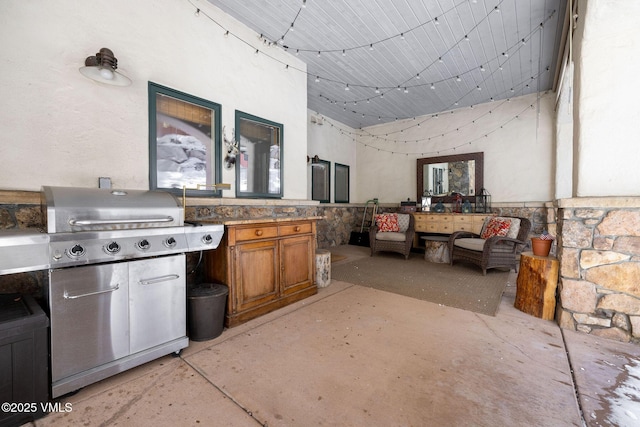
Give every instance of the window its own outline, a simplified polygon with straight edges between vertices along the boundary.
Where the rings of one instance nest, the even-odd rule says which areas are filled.
[[[316,200],[322,203],[330,203],[330,167],[331,163],[328,161],[317,159],[312,164],[312,200]]]
[[[214,191],[211,186],[221,180],[220,118],[221,105],[149,82],[149,174],[150,188],[166,190],[172,193],[203,196],[221,196],[221,190]]]
[[[334,195],[335,203],[349,203],[349,166],[337,163],[335,163],[335,186]]]
[[[239,151],[236,161],[236,197],[282,198],[283,194],[282,182],[283,176],[282,166],[283,132],[283,125],[241,112],[236,110],[235,121],[236,139],[239,143]]]

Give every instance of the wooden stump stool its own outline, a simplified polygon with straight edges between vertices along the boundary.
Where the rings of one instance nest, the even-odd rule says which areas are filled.
[[[423,236],[421,237],[425,242],[425,255],[424,259],[427,261],[437,263],[449,263],[448,237],[444,236]]]
[[[555,316],[556,296],[556,292],[559,264],[556,258],[549,256],[545,257],[535,255],[531,252],[522,252],[520,260],[520,266],[517,281],[517,288],[514,306],[521,311],[546,320],[553,320]]]
[[[329,250],[321,249],[316,249],[316,283],[319,288],[323,288],[328,286],[331,282],[331,253]]]

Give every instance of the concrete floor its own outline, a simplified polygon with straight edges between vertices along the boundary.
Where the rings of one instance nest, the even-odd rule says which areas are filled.
[[[312,426],[316,425],[363,426],[571,426],[640,425],[640,347],[559,329],[557,324],[524,314],[513,307],[516,275],[512,274],[495,318],[337,281],[316,295],[231,329],[225,329],[221,336],[208,342],[192,342],[179,358],[167,356],[85,388],[60,400],[71,405],[64,411],[50,414],[34,423],[38,426],[74,425],[197,426]],[[346,262],[368,254],[368,248],[342,246],[331,250],[348,256]]]

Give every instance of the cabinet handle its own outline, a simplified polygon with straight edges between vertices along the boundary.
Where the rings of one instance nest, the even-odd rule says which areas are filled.
[[[256,236],[261,236],[263,235],[263,231],[261,230],[256,230],[255,233]]]
[[[117,283],[115,287],[104,290],[87,293],[83,294],[79,294],[75,295],[69,294],[67,290],[65,290],[63,297],[66,299],[76,299],[78,298],[90,296],[102,294],[117,291],[119,288],[119,283],[118,285]]]
[[[299,226],[295,226],[294,229],[295,232],[299,232],[301,229],[301,227]]]

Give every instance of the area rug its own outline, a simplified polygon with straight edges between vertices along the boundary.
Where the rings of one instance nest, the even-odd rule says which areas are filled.
[[[505,270],[492,269],[487,271],[487,275],[483,276],[481,269],[473,265],[455,262],[454,265],[426,262],[421,254],[412,254],[407,261],[400,254],[384,253],[332,266],[332,279],[373,288],[435,303],[488,315],[495,316],[498,307],[510,273]]]
[[[331,262],[333,263],[341,261],[347,259],[347,256],[342,255],[333,253],[331,253]]]

